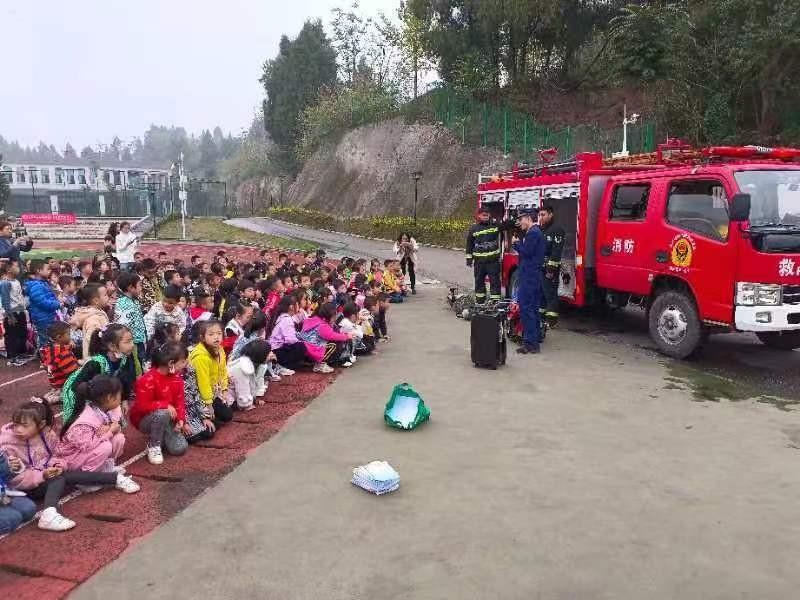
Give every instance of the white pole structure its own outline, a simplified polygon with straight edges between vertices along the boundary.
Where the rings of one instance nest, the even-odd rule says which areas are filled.
[[[613,158],[625,158],[629,156],[627,145],[627,129],[628,125],[636,124],[640,116],[639,114],[633,113],[629,119],[627,116],[627,105],[624,103],[623,114],[623,136],[622,151],[613,154]]]
[[[182,239],[186,240],[186,222],[185,222],[187,210],[187,192],[185,188],[186,177],[184,173],[184,157],[183,152],[180,153],[179,170],[179,199],[181,203],[181,215],[182,235]]]

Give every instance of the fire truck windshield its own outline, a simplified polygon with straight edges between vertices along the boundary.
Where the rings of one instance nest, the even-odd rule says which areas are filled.
[[[751,198],[750,221],[751,228],[772,227],[790,229],[800,229],[800,170],[766,170],[762,171],[739,171],[734,175],[741,192],[749,194]]]

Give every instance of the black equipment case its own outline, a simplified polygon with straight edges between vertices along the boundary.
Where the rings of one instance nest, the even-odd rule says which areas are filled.
[[[507,314],[506,310],[494,307],[476,311],[471,320],[471,359],[475,366],[493,369],[505,364],[507,351]]]

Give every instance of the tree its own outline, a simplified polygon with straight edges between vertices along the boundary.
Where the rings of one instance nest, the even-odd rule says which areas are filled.
[[[214,178],[216,175],[216,167],[218,160],[218,151],[211,134],[208,130],[204,130],[200,136],[199,149],[199,162],[198,167],[203,177],[208,178]]]
[[[0,211],[5,210],[10,194],[9,182],[6,179],[5,173],[2,169],[3,157],[0,153]]]
[[[354,0],[349,11],[337,7],[332,10],[333,16],[331,27],[333,31],[333,45],[340,63],[340,71],[342,75],[342,80],[352,86],[355,81],[367,34],[371,26],[371,19],[363,17],[359,12],[359,1]]]
[[[306,22],[296,38],[292,40],[285,36],[281,37],[279,55],[265,62],[261,79],[266,95],[263,105],[264,123],[266,130],[279,147],[289,169],[293,168],[294,149],[297,137],[298,117],[305,107],[314,101],[321,88],[335,85],[337,68],[335,52],[324,31],[320,20]]]
[[[63,154],[64,160],[73,160],[77,158],[77,153],[70,143],[67,141]]]
[[[428,30],[426,21],[415,14],[408,2],[401,2],[398,13],[401,24],[399,31],[398,43],[405,57],[410,64],[413,80],[413,98],[418,99],[419,76],[420,72],[430,67],[430,63],[427,59],[425,40]]]
[[[82,159],[91,160],[95,158],[95,153],[94,149],[90,146],[86,146],[80,151],[80,156]]]

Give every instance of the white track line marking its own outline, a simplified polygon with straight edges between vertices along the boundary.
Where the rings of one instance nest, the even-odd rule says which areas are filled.
[[[0,383],[0,388],[25,380],[40,374],[45,374],[45,371],[41,370],[38,370],[34,372],[6,382]]]

